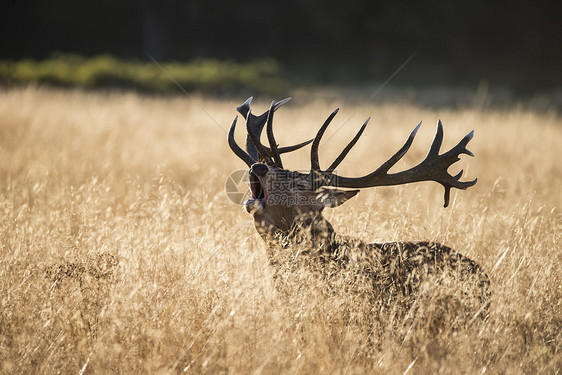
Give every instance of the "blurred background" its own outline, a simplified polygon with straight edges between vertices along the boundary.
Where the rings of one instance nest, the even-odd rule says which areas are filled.
[[[175,84],[151,59],[157,60],[185,89],[224,95],[265,92],[276,96],[300,89],[320,88],[344,90],[363,96],[391,78],[384,95],[421,101],[430,104],[453,104],[465,101],[483,101],[489,104],[524,101],[559,110],[562,102],[562,50],[560,40],[562,36],[561,4],[555,1],[408,1],[312,0],[275,2],[253,1],[219,1],[141,0],[134,1],[12,0],[2,4],[0,31],[0,79],[4,86],[32,82],[89,88],[108,87],[132,88],[153,92],[179,92]]]

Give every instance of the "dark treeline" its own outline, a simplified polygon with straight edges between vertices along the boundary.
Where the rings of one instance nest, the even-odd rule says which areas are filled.
[[[419,77],[423,71],[434,78],[444,73],[448,80],[467,76],[512,81],[524,79],[526,83],[543,86],[560,86],[560,64],[562,60],[560,8],[557,1],[505,1],[475,0],[458,2],[450,1],[410,1],[406,2],[355,0],[292,0],[272,2],[149,0],[99,0],[95,1],[55,0],[7,0],[2,6],[0,32],[0,59],[43,58],[50,56],[54,51],[87,55],[107,53],[123,58],[147,60],[147,53],[160,60],[181,60],[205,57],[243,61],[272,56],[289,69],[317,74],[320,79],[325,71],[337,71],[343,79],[388,74],[415,52],[416,56],[411,72]]]

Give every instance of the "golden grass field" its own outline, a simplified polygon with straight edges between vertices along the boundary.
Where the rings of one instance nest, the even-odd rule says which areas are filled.
[[[438,117],[445,126],[444,151],[474,128],[475,136],[468,147],[477,157],[465,157],[451,169],[465,169],[466,179],[478,177],[478,184],[466,191],[453,190],[450,208],[442,208],[442,186],[428,183],[365,190],[342,207],[324,212],[338,232],[371,241],[431,239],[448,245],[480,263],[490,276],[492,293],[489,320],[454,329],[455,311],[447,311],[437,332],[418,322],[415,328],[396,320],[370,319],[379,315],[340,290],[323,295],[313,283],[314,278],[299,278],[298,293],[283,299],[275,289],[264,245],[254,229],[250,215],[228,200],[223,187],[228,174],[246,166],[228,149],[225,131],[236,114],[235,107],[244,101],[201,99],[200,103],[218,124],[186,97],[153,98],[132,93],[107,93],[25,88],[0,90],[0,372],[4,374],[107,373],[199,373],[272,374],[282,373],[479,374],[560,373],[562,361],[562,119],[554,113],[540,113],[517,106],[500,110],[471,108],[434,110],[406,104],[365,104],[338,99],[313,99],[302,94],[276,113],[276,140],[285,145],[311,138],[334,107],[342,108],[323,139],[337,133],[321,151],[321,165],[327,166],[370,114],[374,117],[362,138],[337,172],[352,177],[370,172],[398,149],[419,120],[425,121],[401,168],[419,162],[428,150]],[[306,169],[310,163],[307,150],[283,158],[290,169]],[[265,111],[272,98],[256,98],[255,113]],[[357,319],[346,319],[350,310]],[[236,135],[242,144],[242,128]]]

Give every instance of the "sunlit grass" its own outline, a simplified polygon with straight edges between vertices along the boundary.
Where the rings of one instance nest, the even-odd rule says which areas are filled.
[[[400,321],[389,320],[357,297],[341,291],[325,294],[308,274],[289,275],[299,292],[282,297],[275,288],[264,245],[244,210],[229,201],[223,191],[227,175],[246,166],[228,149],[225,131],[236,114],[234,108],[243,101],[200,100],[212,119],[185,97],[157,99],[128,94],[97,94],[78,91],[21,89],[0,91],[0,306],[0,372],[5,373],[202,373],[406,373],[548,373],[557,373],[562,365],[562,297],[561,206],[562,166],[558,152],[562,138],[562,121],[556,115],[515,108],[508,110],[429,110],[409,105],[392,104],[359,106],[340,101],[295,99],[276,114],[276,132],[279,143],[290,144],[310,138],[336,105],[342,108],[325,137],[330,140],[321,150],[321,165],[326,167],[370,114],[374,116],[362,139],[337,172],[348,177],[368,173],[398,149],[412,129],[421,119],[425,123],[401,168],[421,160],[429,146],[438,117],[445,126],[444,150],[474,128],[475,137],[468,147],[477,157],[463,157],[457,168],[464,168],[467,178],[478,177],[479,184],[465,192],[453,192],[449,209],[442,209],[442,188],[436,184],[422,184],[366,190],[340,208],[325,213],[338,232],[371,241],[426,239],[445,243],[480,263],[492,279],[492,297],[489,320],[458,329],[449,329],[456,318],[453,310],[445,314],[441,332],[432,331],[419,321],[416,330]],[[308,154],[304,150],[283,160],[292,170],[309,168]],[[119,263],[108,274],[100,254],[114,254]],[[265,111],[271,97],[255,103],[256,112]],[[60,266],[75,266],[76,272],[56,273]],[[432,304],[431,293],[421,301]]]

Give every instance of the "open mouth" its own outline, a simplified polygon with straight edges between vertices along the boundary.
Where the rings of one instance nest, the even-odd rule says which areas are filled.
[[[250,183],[250,190],[253,199],[262,200],[266,198],[266,193],[265,189],[259,179],[255,174],[251,173],[249,177]]]

